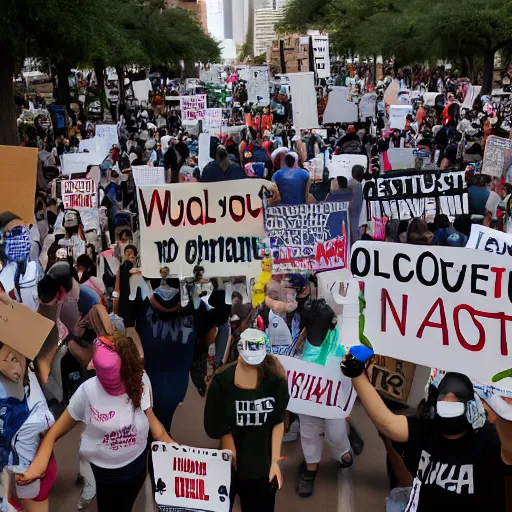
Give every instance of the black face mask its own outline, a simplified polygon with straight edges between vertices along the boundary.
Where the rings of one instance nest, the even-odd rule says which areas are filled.
[[[464,433],[470,431],[472,427],[469,423],[465,414],[457,417],[451,418],[444,418],[436,414],[434,420],[437,424],[441,433],[445,435],[456,435]]]

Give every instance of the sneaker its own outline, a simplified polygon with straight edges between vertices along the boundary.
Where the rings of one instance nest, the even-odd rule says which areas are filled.
[[[342,456],[339,462],[339,465],[341,469],[345,469],[349,468],[353,465],[354,459],[353,455],[352,450],[351,450],[342,455]]]
[[[359,456],[362,452],[365,444],[364,441],[352,423],[350,423],[350,427],[349,440],[353,452],[355,456]]]
[[[307,470],[306,464],[304,462],[301,466],[298,486],[296,490],[297,494],[302,498],[306,498],[312,496],[314,492],[314,482],[317,474],[317,470],[313,471]]]
[[[94,486],[89,483],[87,479],[82,476],[83,482],[83,487],[81,495],[78,502],[78,510],[83,510],[87,508],[91,504],[94,499],[96,494],[96,489],[94,484]]]

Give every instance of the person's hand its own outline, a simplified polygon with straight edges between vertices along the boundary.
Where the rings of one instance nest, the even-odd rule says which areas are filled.
[[[43,478],[47,470],[48,464],[40,461],[36,457],[32,463],[23,475],[16,475],[16,483],[21,486],[29,484],[38,479]]]
[[[351,347],[349,353],[345,356],[340,365],[342,373],[349,378],[356,378],[362,374],[366,366],[367,361],[372,358],[374,354],[373,350],[360,344],[360,346]]]
[[[283,479],[279,464],[277,461],[273,461],[271,466],[270,469],[269,476],[269,480],[270,484],[274,479],[275,478],[277,478],[278,485],[278,489],[281,489],[283,485]]]

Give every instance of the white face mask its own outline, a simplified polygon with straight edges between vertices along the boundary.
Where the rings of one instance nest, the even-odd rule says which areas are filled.
[[[439,417],[446,418],[454,418],[459,417],[465,414],[465,403],[461,402],[456,402],[438,401],[437,403],[436,410]]]
[[[262,363],[266,356],[266,343],[268,338],[265,333],[257,329],[247,329],[242,333],[237,346],[239,353],[242,358],[247,364],[256,366]]]

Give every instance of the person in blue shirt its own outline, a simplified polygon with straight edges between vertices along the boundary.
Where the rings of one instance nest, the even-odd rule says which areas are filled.
[[[225,147],[221,145],[218,145],[216,153],[216,159],[205,166],[201,175],[200,182],[216,182],[232,180],[245,179],[246,175],[243,169],[238,164],[234,163],[229,159],[229,155]]]
[[[303,169],[296,167],[297,160],[293,154],[287,154],[284,159],[284,166],[278,171],[274,175],[272,179],[278,187],[281,198],[281,204],[286,205],[293,205],[304,204],[310,202],[315,202],[314,198],[309,193],[311,184],[309,172]]]

